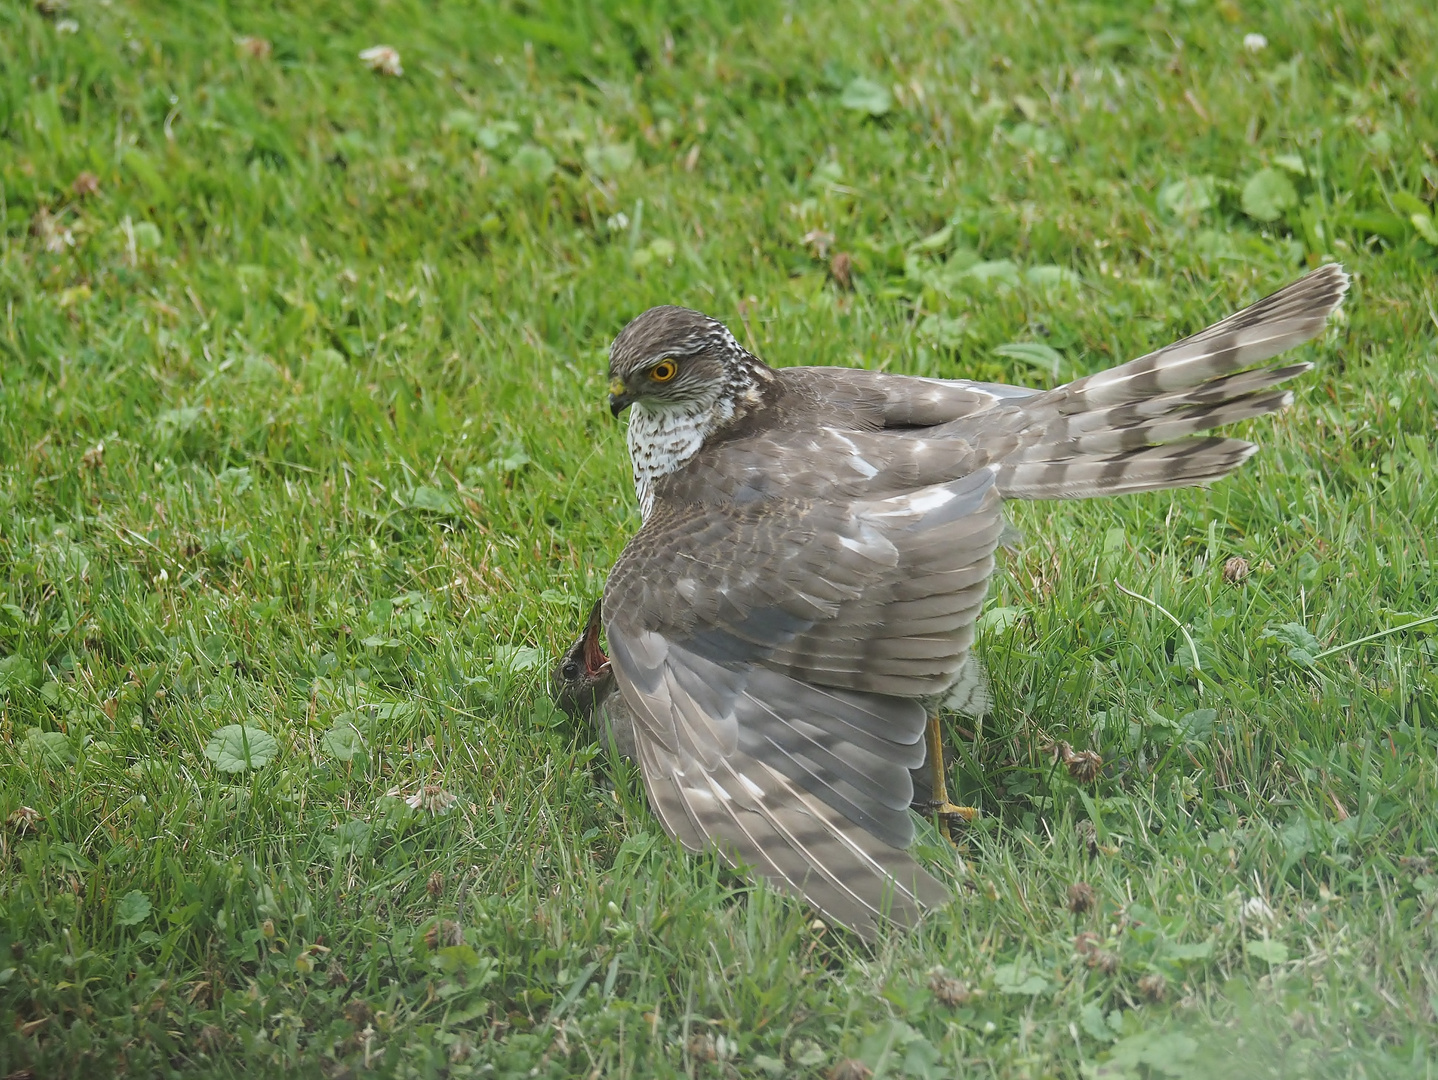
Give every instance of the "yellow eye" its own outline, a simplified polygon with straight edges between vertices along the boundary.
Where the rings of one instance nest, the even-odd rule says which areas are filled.
[[[672,380],[678,374],[678,366],[674,361],[665,359],[650,370],[650,378],[657,382],[664,383]]]

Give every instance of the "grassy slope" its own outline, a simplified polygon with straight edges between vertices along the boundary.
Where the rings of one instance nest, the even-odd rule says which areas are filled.
[[[1436,626],[1406,631],[1303,665],[1289,646],[1334,647],[1433,613],[1438,586],[1434,247],[1421,235],[1438,183],[1438,20],[1427,3],[1132,6],[897,2],[872,13],[701,0],[622,13],[556,0],[509,6],[367,2],[281,7],[80,2],[51,16],[6,0],[0,10],[0,555],[5,567],[0,625],[0,1072],[399,1075],[819,1075],[851,1056],[890,1076],[989,1075],[1432,1075],[1438,891]],[[1018,510],[1028,541],[997,587],[986,645],[1000,705],[957,769],[962,792],[989,812],[966,842],[970,878],[949,911],[871,951],[664,841],[627,773],[612,798],[585,738],[553,723],[538,679],[635,524],[619,432],[602,410],[604,346],[625,320],[653,302],[683,302],[723,316],[767,358],[1040,383],[1051,375],[994,348],[1029,341],[1058,351],[1062,374],[1097,369],[1200,326],[1331,256],[1358,273],[1346,318],[1317,346],[1291,413],[1251,427],[1264,452],[1215,490]],[[275,736],[278,753],[260,769],[225,774],[203,753],[216,728],[244,721]],[[1297,200],[1266,225],[1243,213],[1243,185],[1265,165],[1291,176]],[[1104,775],[1079,785],[1045,751],[1059,739],[1105,755]],[[403,78],[372,75],[355,53],[382,40],[402,50]],[[400,799],[430,784],[459,797],[447,815],[411,811]],[[853,291],[836,289],[815,232],[853,259]],[[859,76],[891,99],[882,117],[844,106]],[[1168,618],[1118,591],[1120,583],[1163,604],[1195,638],[1202,672]],[[1086,914],[1064,906],[1080,880],[1097,896]],[[1232,555],[1253,568],[1240,588],[1221,577]],[[238,35],[271,40],[269,57],[250,56]],[[71,194],[82,170],[99,178],[98,193]],[[967,985],[936,994],[933,967]]]

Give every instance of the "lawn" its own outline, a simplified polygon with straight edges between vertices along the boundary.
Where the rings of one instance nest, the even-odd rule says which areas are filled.
[[[1438,10],[1430,3],[898,1],[872,7],[821,3],[339,0],[291,5],[0,1],[0,1076],[1101,1077],[1427,1077],[1438,1075],[1438,349]],[[607,342],[647,305],[676,302],[711,312],[772,364],[829,363],[1048,386],[1163,345],[1333,259],[1356,275],[1344,314],[1299,356],[1316,362],[1287,414],[1240,426],[1261,453],[1213,489],[1015,509],[1024,540],[996,578],[981,640],[998,700],[983,725],[958,731],[954,786],[985,815],[963,833],[954,903],[872,946],[669,842],[648,813],[639,781],[549,707],[543,681],[638,522],[621,433],[604,405]],[[1065,765],[1066,747],[1102,755],[1097,776]],[[358,55],[381,43],[399,50],[387,74]],[[931,831],[919,846],[932,863],[947,851]]]

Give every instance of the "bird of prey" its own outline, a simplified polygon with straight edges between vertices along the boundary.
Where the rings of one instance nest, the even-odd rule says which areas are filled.
[[[666,831],[692,852],[711,848],[866,937],[887,921],[909,926],[950,892],[906,851],[913,836],[911,771],[925,762],[927,721],[963,683],[1001,532],[1004,499],[1084,498],[1215,482],[1256,452],[1249,442],[1208,434],[1216,427],[1277,411],[1292,401],[1279,384],[1311,368],[1306,362],[1264,363],[1319,333],[1347,290],[1348,276],[1330,264],[1195,335],[1127,363],[1049,390],[826,367],[772,368],[743,348],[720,321],[671,305],[649,309],[623,328],[610,349],[610,408],[616,416],[629,407],[628,445],[643,523],[610,572],[602,600],[611,675],[633,722],[633,748],[653,808]]]

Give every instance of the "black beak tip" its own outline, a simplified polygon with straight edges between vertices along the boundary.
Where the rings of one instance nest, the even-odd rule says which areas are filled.
[[[613,395],[609,395],[609,408],[612,416],[616,418],[629,406],[630,402],[621,396]]]

